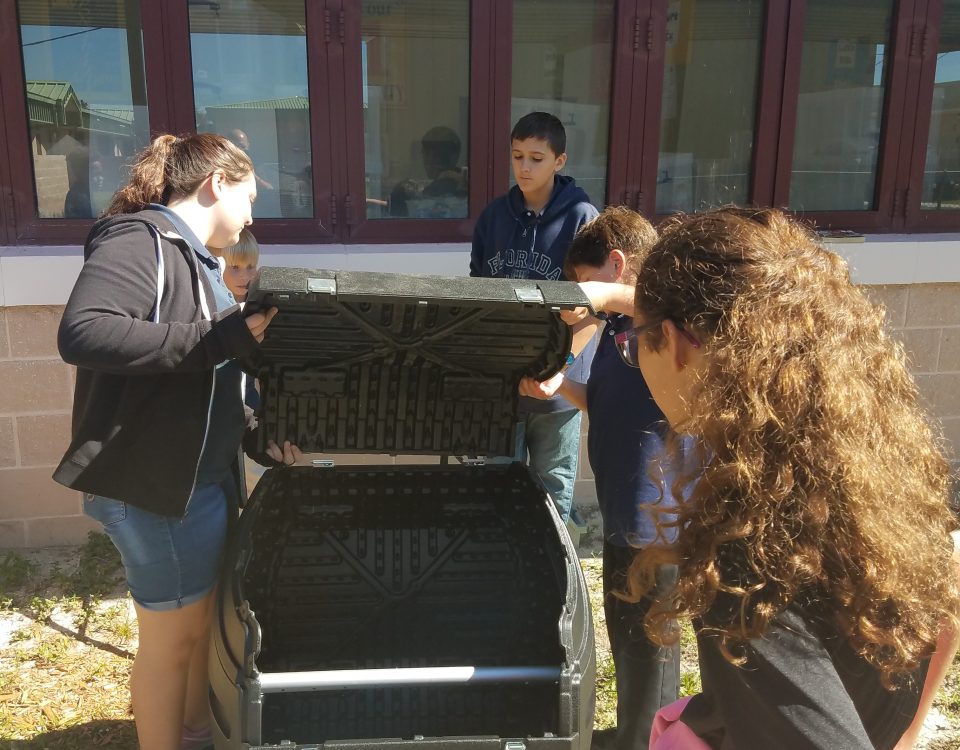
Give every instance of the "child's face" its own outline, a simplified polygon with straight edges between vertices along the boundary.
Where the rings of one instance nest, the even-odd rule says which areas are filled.
[[[576,281],[581,282],[586,282],[595,281],[612,283],[620,281],[623,273],[623,264],[612,255],[609,255],[606,260],[603,266],[599,267],[590,266],[585,264],[577,265],[573,269],[576,274]]]
[[[566,161],[566,154],[555,155],[547,139],[530,138],[523,140],[512,140],[512,169],[517,183],[524,195],[536,195],[541,192],[552,190],[554,175],[562,169]]]
[[[233,261],[227,260],[223,273],[224,282],[237,301],[241,301],[245,300],[247,293],[249,284],[257,274],[257,266],[255,262]]]

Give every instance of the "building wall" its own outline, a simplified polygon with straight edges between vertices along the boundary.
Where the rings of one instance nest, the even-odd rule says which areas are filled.
[[[0,308],[0,450],[0,548],[35,547],[80,542],[95,525],[81,514],[81,495],[57,485],[50,477],[68,442],[73,370],[59,359],[56,348],[56,330],[63,307],[59,305],[24,305]],[[930,283],[926,284],[877,285],[866,287],[875,300],[885,305],[892,330],[903,341],[920,388],[933,416],[942,424],[952,458],[960,457],[960,283]],[[595,502],[595,491],[583,440],[576,500],[581,503]],[[421,458],[359,457],[336,456],[338,463],[399,463],[422,462]]]

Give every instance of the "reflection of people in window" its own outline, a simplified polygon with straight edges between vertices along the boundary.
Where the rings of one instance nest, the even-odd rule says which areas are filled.
[[[78,149],[69,153],[66,158],[67,173],[69,188],[64,200],[63,217],[68,218],[92,218],[94,215],[91,202],[90,189],[90,184],[92,173],[92,165],[90,161],[89,154],[85,149]],[[97,165],[102,185],[102,167],[98,161],[93,161]]]
[[[448,198],[460,199],[456,204],[465,199],[468,192],[468,182],[466,169],[457,166],[461,150],[461,141],[456,132],[449,127],[437,126],[427,131],[421,139],[421,151],[425,173],[430,182],[422,186],[409,179],[397,184],[390,195],[390,213],[394,216],[422,216],[422,211],[426,210],[427,214],[439,218],[466,215],[466,205],[446,205],[443,199]],[[412,202],[419,204],[428,203],[427,207],[412,211]],[[423,199],[437,199],[431,202]]]
[[[235,128],[227,136],[234,144],[249,156],[250,142],[248,135],[242,129]],[[255,178],[258,189],[269,190],[273,190],[274,186],[269,182],[261,177],[260,175],[255,173]]]

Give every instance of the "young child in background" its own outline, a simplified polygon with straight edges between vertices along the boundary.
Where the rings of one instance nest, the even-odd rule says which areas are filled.
[[[572,177],[559,175],[566,162],[566,132],[559,118],[544,112],[534,112],[519,119],[511,134],[512,163],[516,185],[485,208],[478,220],[474,233],[470,267],[470,276],[562,280],[566,251],[577,230],[598,212]],[[521,398],[520,408],[522,424],[516,459],[524,460],[529,451],[529,464],[537,472],[557,506],[564,522],[570,517],[578,463],[581,419],[580,411],[564,399],[558,397],[547,400]],[[568,370],[568,375],[589,371],[593,347],[586,346]]]
[[[255,238],[248,228],[244,228],[237,243],[218,252],[223,261],[221,265],[224,281],[229,290],[233,295],[237,302],[245,302],[249,284],[256,275],[259,261],[259,246]]]
[[[259,245],[251,231],[246,227],[241,231],[238,241],[233,245],[220,249],[211,249],[212,253],[218,258],[224,282],[236,301],[242,306],[246,300],[249,284],[257,274],[259,258]],[[244,404],[255,412],[260,406],[260,396],[255,378],[246,372],[241,372],[241,388]],[[244,469],[243,475],[244,483],[242,492],[246,497],[253,490],[263,473],[263,468],[246,458],[241,454],[239,458]]]
[[[661,565],[678,565],[677,586],[659,597],[646,616],[646,630],[655,643],[676,643],[678,618],[692,618],[697,635],[703,692],[663,709],[655,721],[651,748],[843,748],[847,750],[903,750],[913,747],[928,708],[956,650],[960,588],[950,507],[951,470],[922,407],[901,347],[885,330],[884,312],[851,282],[846,262],[823,247],[800,222],[775,209],[727,209],[672,219],[638,269],[634,326],[621,340],[624,359],[637,366],[676,434],[691,435],[698,461],[677,469],[675,516],[657,521],[677,530],[675,543],[650,545],[635,558],[629,577],[634,598],[648,591]]]
[[[521,393],[537,397],[557,392],[589,413],[588,454],[594,477],[603,526],[603,581],[605,621],[615,668],[617,695],[617,727],[594,733],[593,749],[642,750],[647,748],[653,718],[660,708],[678,699],[680,655],[678,644],[665,648],[652,644],[643,631],[643,621],[652,598],[629,603],[614,593],[626,589],[626,574],[637,550],[657,540],[656,525],[645,505],[659,502],[662,508],[674,505],[668,482],[651,477],[648,466],[663,450],[664,415],[654,401],[640,371],[624,362],[617,348],[616,335],[632,330],[632,288],[640,259],[657,241],[656,231],[646,219],[625,207],[610,207],[580,229],[568,251],[565,263],[565,276],[579,281],[630,284],[630,292],[619,312],[608,307],[603,328],[586,384],[577,383],[560,374],[540,385],[526,378],[521,384]],[[666,591],[676,579],[676,565],[665,565],[657,573],[659,590]]]

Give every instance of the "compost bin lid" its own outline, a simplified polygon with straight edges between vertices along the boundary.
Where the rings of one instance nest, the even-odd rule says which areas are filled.
[[[264,267],[248,292],[245,314],[278,307],[259,350],[244,366],[258,378],[261,397],[259,413],[261,449],[268,440],[290,440],[306,452],[464,455],[512,455],[518,407],[517,382],[526,374],[542,380],[562,369],[571,347],[571,332],[559,316],[560,310],[590,306],[579,285],[570,282],[448,277]]]

